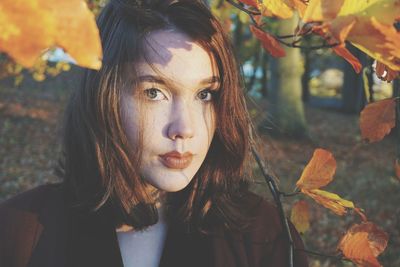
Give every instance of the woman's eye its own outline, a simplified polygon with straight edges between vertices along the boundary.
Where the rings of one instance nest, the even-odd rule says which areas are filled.
[[[166,99],[165,95],[158,89],[156,88],[152,88],[144,90],[146,97],[150,99],[151,100],[161,100]]]
[[[202,91],[198,94],[199,99],[200,99],[204,101],[211,101],[213,97],[214,94],[215,93],[210,90],[211,89],[207,89]]]

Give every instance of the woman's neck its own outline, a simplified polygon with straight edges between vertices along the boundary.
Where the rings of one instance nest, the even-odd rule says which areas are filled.
[[[158,190],[151,193],[154,198],[155,201],[155,205],[157,209],[158,215],[158,220],[156,224],[155,225],[163,224],[166,222],[165,205],[165,199],[166,195],[165,192],[161,192]],[[135,231],[135,229],[131,226],[126,224],[122,224],[120,227],[116,228],[117,233],[118,232],[126,232]]]

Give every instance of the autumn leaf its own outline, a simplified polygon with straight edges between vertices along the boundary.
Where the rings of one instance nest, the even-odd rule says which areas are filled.
[[[58,46],[64,49],[76,60],[77,64],[82,66],[96,69],[100,69],[102,53],[99,34],[94,17],[83,0],[62,0],[58,1],[42,0],[30,0],[26,1],[18,0],[4,0],[0,2],[0,50],[6,53],[16,61],[26,67],[32,67],[39,56],[47,49],[54,46]]]
[[[351,0],[342,0],[338,1],[324,0],[310,0],[309,4],[303,17],[303,23],[312,22],[318,22],[322,23],[318,27],[322,28],[323,36],[331,45],[337,41],[342,45],[341,49],[338,54],[343,57],[351,63],[350,59],[349,52],[343,50],[344,41],[348,41],[368,55],[380,61],[394,71],[400,71],[400,49],[399,45],[400,39],[400,33],[395,30],[394,22],[400,18],[400,6],[397,0],[373,0],[369,1]]]
[[[66,50],[72,58],[74,58],[80,66],[98,69],[101,67],[102,50],[98,30],[94,16],[90,11],[84,1],[80,0],[67,0],[59,1],[40,0],[41,6],[46,7],[50,10],[57,19],[58,23],[57,24],[56,45]],[[54,8],[54,3],[57,3],[57,8]]]
[[[302,0],[288,0],[287,3],[287,5],[291,7],[293,10],[297,10],[300,17],[303,17],[305,13],[307,6],[307,4]]]
[[[258,8],[258,1],[256,0],[238,0],[244,4],[255,7],[256,8]]]
[[[295,185],[300,189],[304,189],[308,190],[313,189],[317,189],[324,186],[328,184],[333,180],[333,176],[335,172],[336,168],[336,161],[333,156],[329,151],[322,149],[316,149],[313,154],[312,158],[303,171],[301,176]]]
[[[274,16],[278,17],[282,19],[286,19],[292,17],[293,15],[293,9],[287,4],[285,0],[263,0],[260,8],[262,13],[267,16]]]
[[[388,134],[395,125],[395,112],[396,100],[393,98],[389,98],[372,103],[368,104],[362,111],[360,115],[360,126],[362,138],[374,142],[380,141],[384,136]]]
[[[353,202],[347,200],[342,198],[338,195],[333,193],[317,189],[312,189],[314,190],[302,190],[302,192],[312,198],[318,203],[329,209],[335,213],[336,214],[341,216],[345,214],[346,214],[348,208],[354,209],[355,207],[353,203]]]
[[[309,206],[307,202],[303,200],[300,200],[293,205],[291,213],[291,222],[292,222],[299,233],[304,233],[309,229],[310,225],[310,213]]]
[[[285,51],[274,37],[266,32],[263,31],[252,25],[250,25],[250,29],[252,33],[256,36],[256,38],[260,40],[264,49],[272,55],[272,56],[277,57],[282,57],[286,55]]]
[[[362,66],[359,60],[346,48],[345,41],[349,33],[354,26],[356,21],[356,17],[350,16],[342,20],[338,20],[326,23],[322,25],[316,25],[312,27],[312,31],[326,39],[327,43],[332,46],[333,51],[338,55],[342,57],[351,64],[354,69],[356,73],[360,73]]]
[[[318,203],[331,210],[335,213],[342,216],[346,213],[348,208],[354,209],[361,217],[365,222],[366,218],[362,210],[354,206],[353,202],[347,200],[342,198],[337,194],[317,189],[328,184],[333,180],[333,176],[336,170],[336,161],[333,156],[329,151],[322,149],[316,149],[310,161],[306,166],[300,178],[297,182],[296,185],[302,193],[310,197]]]
[[[374,224],[370,222],[364,222],[362,223],[353,225],[341,239],[338,246],[338,250],[342,251],[344,256],[352,261],[356,264],[360,266],[367,266],[375,267],[383,266],[377,261],[377,256],[381,254],[385,249],[387,245],[388,239],[388,234],[382,230]]]
[[[384,81],[390,82],[400,76],[400,72],[399,71],[395,71],[391,69],[387,66],[382,63],[377,61],[376,63],[376,67],[375,71],[378,78]]]

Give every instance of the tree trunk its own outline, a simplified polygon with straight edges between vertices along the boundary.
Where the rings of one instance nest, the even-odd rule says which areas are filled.
[[[395,134],[396,138],[395,137],[396,143],[396,160],[399,165],[400,163],[400,100],[398,99],[397,98],[396,105],[396,130]],[[398,78],[393,81],[393,97],[398,98],[400,98],[400,79]]]
[[[305,49],[304,54],[304,72],[302,76],[302,98],[303,102],[308,102],[310,96],[309,85],[310,76],[311,66],[310,51],[309,49]]]
[[[262,126],[261,130],[272,130],[272,133],[277,132],[285,135],[303,137],[308,134],[302,99],[302,79],[303,68],[301,54],[299,49],[285,47],[286,56],[281,58],[271,58],[269,66],[271,70],[271,78],[269,100],[269,111],[271,116],[271,120],[267,120]],[[285,35],[293,31],[298,22],[296,15],[292,19],[279,21],[278,35]]]
[[[259,68],[260,56],[261,56],[260,49],[261,48],[256,48],[256,51],[253,57],[252,65],[253,69],[253,71],[248,83],[247,84],[246,89],[247,87],[247,91],[251,91],[252,90],[254,85],[256,81],[257,72]]]
[[[268,54],[262,50],[261,55],[262,60],[261,65],[262,72],[261,83],[261,92],[263,97],[266,98],[268,95],[268,81],[267,77],[268,71]]]
[[[366,104],[366,97],[364,89],[363,78],[361,73],[357,74],[349,63],[345,62],[343,67],[344,75],[344,81],[342,91],[342,111],[347,113],[358,114],[363,108]],[[359,59],[361,63],[366,64],[367,56],[359,50],[353,46],[349,45],[347,47],[351,53]]]

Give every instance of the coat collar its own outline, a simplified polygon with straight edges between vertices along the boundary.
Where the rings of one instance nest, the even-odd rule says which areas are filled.
[[[51,198],[51,202],[45,203],[39,213],[38,221],[41,226],[38,241],[32,253],[28,266],[31,267],[86,267],[90,266],[103,267],[123,267],[123,263],[121,255],[115,227],[110,219],[106,209],[91,213],[85,213],[73,208],[68,208],[64,198],[60,194]],[[178,266],[212,266],[212,241],[208,236],[197,232],[189,232],[183,225],[176,223],[170,223],[160,263],[161,267]]]

